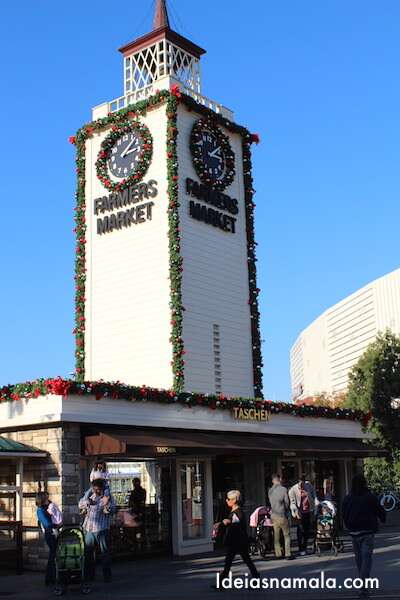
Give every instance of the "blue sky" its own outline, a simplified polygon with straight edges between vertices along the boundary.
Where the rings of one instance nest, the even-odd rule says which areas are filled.
[[[237,120],[260,134],[262,142],[254,151],[259,279],[261,298],[265,396],[274,400],[290,398],[289,349],[300,331],[324,310],[365,283],[399,267],[400,129],[399,37],[400,3],[396,0],[308,0],[252,0],[246,3],[235,0],[193,2],[170,0],[172,26],[208,50],[203,61],[203,93],[235,110]],[[17,3],[4,2],[0,27],[2,141],[0,146],[1,164],[1,269],[3,285],[1,300],[0,384],[43,376],[66,375],[74,369],[73,322],[73,213],[75,184],[73,147],[68,144],[68,136],[90,118],[90,107],[122,94],[122,60],[116,48],[150,29],[152,0],[111,2],[103,0],[61,3],[23,0]]]

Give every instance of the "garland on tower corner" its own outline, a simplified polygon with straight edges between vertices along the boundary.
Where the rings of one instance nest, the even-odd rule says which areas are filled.
[[[182,335],[182,304],[181,285],[183,268],[180,253],[179,209],[178,194],[178,165],[176,151],[176,141],[178,133],[176,123],[178,102],[182,102],[189,111],[193,111],[205,117],[210,124],[223,127],[242,136],[243,146],[246,221],[247,231],[247,253],[249,280],[249,306],[251,317],[251,325],[253,360],[254,395],[258,398],[262,398],[262,374],[261,341],[259,327],[258,295],[260,291],[257,287],[254,230],[254,211],[250,148],[251,142],[259,143],[258,134],[252,134],[245,128],[230,121],[225,117],[199,104],[193,99],[180,91],[178,86],[172,86],[170,91],[166,90],[158,91],[154,95],[100,119],[89,123],[78,130],[76,136],[70,137],[70,142],[76,145],[77,154],[76,161],[77,174],[76,211],[75,219],[76,245],[75,279],[76,287],[76,311],[74,332],[76,339],[76,380],[84,380],[85,349],[84,345],[85,327],[85,287],[86,279],[85,252],[86,234],[85,211],[86,206],[85,193],[85,143],[88,138],[110,126],[118,127],[127,123],[128,119],[136,121],[141,116],[146,115],[148,110],[163,103],[167,104],[167,163],[169,204],[168,208],[170,261],[172,370],[174,375],[174,390],[180,392],[184,386],[184,345]]]
[[[254,224],[254,212],[255,204],[253,201],[253,194],[254,194],[251,163],[251,153],[250,146],[253,140],[252,136],[246,135],[242,137],[242,146],[244,170],[245,203],[246,217],[247,249],[248,259],[249,301],[251,324],[252,342],[253,372],[254,388],[256,397],[262,397],[262,367],[263,365],[261,347],[260,324],[260,315],[258,305],[258,296],[261,290],[257,287],[256,256],[256,250],[257,242],[255,241]]]
[[[0,403],[33,399],[40,396],[53,395],[64,396],[67,400],[69,396],[86,396],[94,401],[99,401],[103,399],[122,400],[133,402],[152,402],[160,404],[173,404],[185,406],[189,408],[198,407],[206,407],[212,410],[231,410],[235,408],[248,408],[263,409],[275,414],[281,413],[301,417],[327,418],[344,420],[359,421],[365,426],[369,423],[370,415],[351,409],[328,408],[319,406],[305,405],[298,406],[293,404],[259,399],[235,397],[231,398],[221,395],[207,395],[192,393],[179,393],[175,391],[157,389],[144,386],[131,386],[118,383],[101,381],[93,382],[69,380],[59,377],[50,379],[40,379],[19,384],[4,386],[0,388]]]
[[[169,199],[168,210],[169,240],[169,259],[171,327],[172,360],[171,364],[173,373],[173,389],[178,392],[182,392],[184,388],[184,344],[182,336],[183,328],[182,283],[183,261],[181,255],[181,249],[179,211],[178,178],[177,139],[178,134],[177,125],[177,107],[180,96],[179,91],[175,90],[167,100],[167,163],[168,195]]]

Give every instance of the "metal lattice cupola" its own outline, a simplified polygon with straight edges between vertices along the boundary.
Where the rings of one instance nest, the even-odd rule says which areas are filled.
[[[152,86],[165,77],[172,77],[190,91],[201,94],[200,57],[206,51],[171,29],[165,0],[156,0],[156,4],[153,25],[153,31],[121,47],[120,51],[124,57],[124,95],[134,94],[138,98],[147,96],[153,92]]]

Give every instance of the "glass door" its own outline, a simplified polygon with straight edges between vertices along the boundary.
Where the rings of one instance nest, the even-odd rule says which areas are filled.
[[[205,491],[204,462],[196,460],[180,464],[181,492],[182,526],[183,540],[189,540],[197,538],[203,538],[205,534],[204,527],[204,495]]]
[[[118,508],[111,527],[112,551],[114,555],[125,556],[146,555],[170,553],[172,545],[171,528],[171,468],[169,459],[158,460],[142,459],[128,462],[107,462],[107,469],[110,475],[110,488]]]

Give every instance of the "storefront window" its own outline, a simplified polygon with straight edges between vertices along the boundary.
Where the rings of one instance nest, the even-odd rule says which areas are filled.
[[[314,460],[306,460],[306,459],[301,461],[301,474],[305,475],[307,480],[314,486],[315,486],[315,471]]]
[[[282,481],[283,485],[289,488],[298,482],[300,474],[299,471],[299,462],[296,460],[290,461],[281,461]]]
[[[337,500],[340,496],[340,490],[338,489],[339,479],[338,461],[316,461],[315,466],[316,475],[315,484],[317,495],[320,500]]]
[[[187,463],[181,464],[181,493],[182,509],[183,539],[185,540],[204,537],[204,462],[196,461],[192,461]]]

